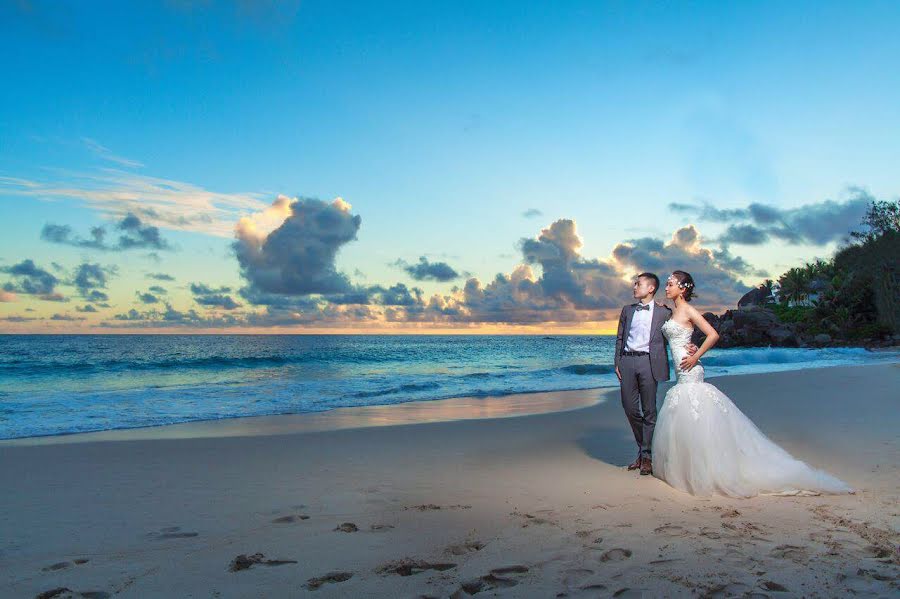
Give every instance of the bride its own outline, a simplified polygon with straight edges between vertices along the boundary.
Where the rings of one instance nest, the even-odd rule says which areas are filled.
[[[668,341],[676,367],[677,383],[668,390],[658,416],[651,449],[654,460],[653,475],[679,490],[696,495],[706,496],[716,494],[734,497],[750,497],[760,494],[783,495],[815,495],[823,493],[855,493],[844,482],[795,458],[768,438],[727,396],[712,384],[704,382],[704,370],[698,359],[716,344],[719,337],[716,331],[689,302],[693,293],[694,282],[690,274],[676,269],[666,282],[666,297],[674,301],[675,307],[671,317],[662,325],[662,331]],[[695,324],[707,337],[692,357],[684,348],[690,341]]]

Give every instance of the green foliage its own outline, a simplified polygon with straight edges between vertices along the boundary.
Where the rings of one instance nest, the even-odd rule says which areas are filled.
[[[780,302],[772,308],[783,322],[801,323],[809,334],[825,333],[851,340],[878,338],[900,331],[900,218],[900,201],[871,203],[862,222],[868,229],[864,232],[851,233],[856,241],[842,248],[829,260],[819,260],[787,270],[778,280]]]
[[[896,233],[900,232],[900,202],[878,201],[872,201],[869,206],[861,224],[865,225],[869,229],[863,232],[853,231],[851,236],[865,243],[871,241],[891,232]]]
[[[814,312],[816,308],[809,306],[790,306],[785,303],[780,303],[770,307],[782,323],[795,323],[807,321]]]

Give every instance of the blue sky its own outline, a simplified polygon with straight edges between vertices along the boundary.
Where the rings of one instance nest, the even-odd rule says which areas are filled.
[[[839,236],[787,235],[783,232],[821,218],[827,227],[851,229],[866,198],[895,199],[898,193],[900,58],[900,4],[894,2],[606,3],[457,2],[453,3],[53,2],[5,2],[0,9],[3,92],[0,99],[0,286],[7,285],[0,330],[218,329],[225,326],[277,330],[385,328],[384,310],[392,311],[392,327],[408,326],[402,306],[420,306],[435,294],[455,308],[420,312],[416,328],[539,326],[546,322],[602,329],[626,293],[617,282],[645,268],[691,266],[716,283],[708,307],[728,306],[761,277],[832,252]],[[283,298],[260,300],[258,263],[240,263],[233,247],[237,219],[263,210],[279,196],[318,199],[337,213],[360,216],[356,238],[334,247],[333,268],[371,299],[359,307],[281,286]],[[48,223],[71,227],[70,241],[103,224],[110,240],[129,212],[157,231],[167,247],[96,248],[49,241],[41,233]],[[542,275],[549,267],[539,255],[523,253],[522,240],[538,240],[565,254],[550,226],[560,220],[573,222],[582,244],[561,268],[590,300],[573,298]],[[459,295],[472,277],[485,289],[500,272],[508,278],[525,262],[540,288],[517,298],[511,286],[492,289],[492,298],[511,307],[509,320],[490,305]],[[729,225],[766,226],[739,212],[714,215],[699,211],[704,204],[736,212],[754,205],[777,206],[782,229],[753,242],[723,241]],[[73,282],[82,263],[103,268],[105,306],[83,313],[86,297]],[[18,266],[27,259],[57,279],[55,302],[30,292]],[[453,280],[418,279],[396,263],[416,264],[421,255],[458,273]],[[239,308],[198,304],[190,283],[224,288]],[[663,260],[622,261],[619,244],[650,248],[648,238],[663,242]],[[423,299],[391,305],[371,286],[419,288]],[[292,280],[317,271],[270,256],[265,264]],[[174,277],[152,305],[138,299],[158,271]],[[599,260],[615,280],[580,278],[579,262]],[[684,256],[666,245],[678,229],[694,225]],[[744,265],[704,255],[724,249]],[[116,319],[132,310],[146,318]],[[351,212],[330,204],[340,196]],[[55,314],[84,320],[48,320]]]

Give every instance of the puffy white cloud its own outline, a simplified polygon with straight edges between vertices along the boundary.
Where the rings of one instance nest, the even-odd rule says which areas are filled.
[[[351,214],[351,205],[339,198],[329,203],[315,199],[302,199],[286,203],[282,195],[260,216],[243,218],[238,222],[235,233],[237,240],[232,244],[244,277],[250,286],[243,294],[249,299],[264,294],[276,294],[295,296],[349,292],[353,290],[349,278],[336,270],[335,261],[338,250],[345,244],[355,239],[361,224],[361,216]],[[272,221],[273,213],[279,214],[289,209],[289,214],[278,227],[267,233],[259,224]]]

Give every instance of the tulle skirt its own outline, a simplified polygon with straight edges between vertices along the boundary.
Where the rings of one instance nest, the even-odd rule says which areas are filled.
[[[698,496],[720,495],[745,498],[761,494],[782,495],[808,495],[850,493],[855,492],[846,483],[795,458],[768,438],[727,396],[712,384],[704,382],[680,382],[669,389],[658,415],[651,447],[654,475],[679,490]]]

